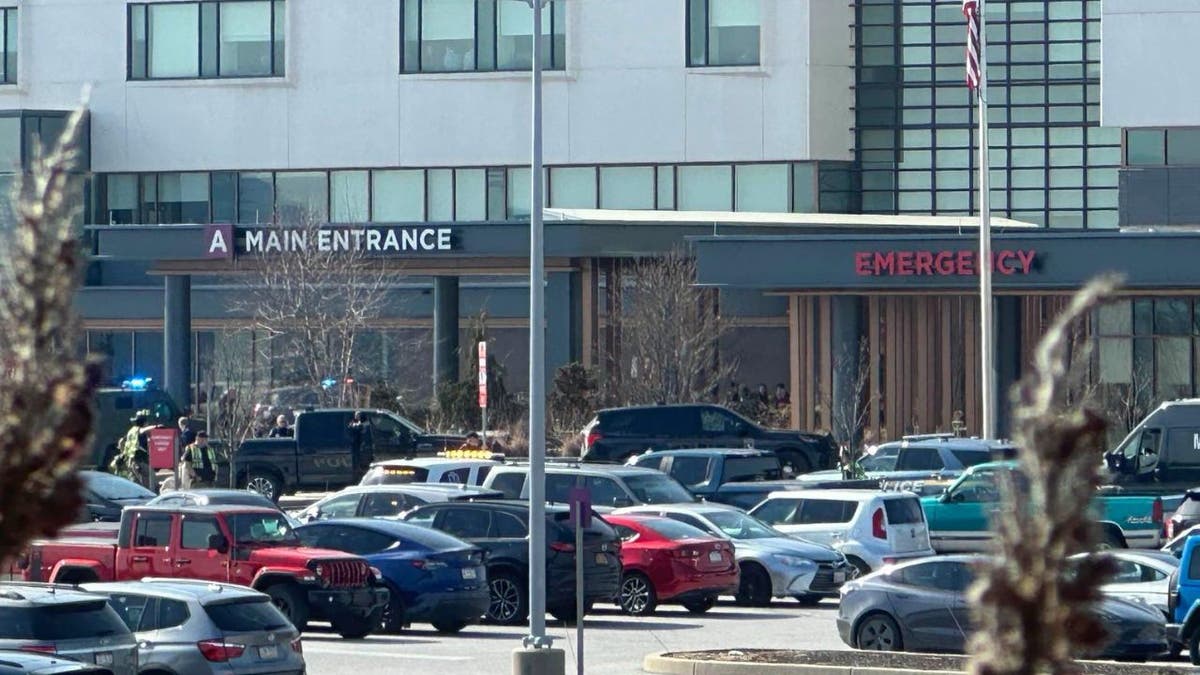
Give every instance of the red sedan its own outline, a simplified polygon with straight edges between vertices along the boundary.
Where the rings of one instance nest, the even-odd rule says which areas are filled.
[[[621,557],[623,572],[618,602],[622,610],[633,615],[647,615],[653,612],[657,604],[666,602],[682,604],[689,612],[705,613],[716,604],[717,596],[735,594],[739,584],[739,569],[735,561],[732,542],[714,537],[690,525],[664,517],[632,515],[605,515],[604,519],[615,528],[622,540]]]

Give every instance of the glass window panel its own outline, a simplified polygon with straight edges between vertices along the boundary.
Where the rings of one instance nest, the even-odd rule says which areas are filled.
[[[1118,225],[1118,216],[1116,210],[1088,210],[1086,226],[1090,228],[1116,228]]]
[[[425,220],[425,201],[424,172],[420,170],[378,170],[372,172],[372,220],[382,222],[419,222]]]
[[[550,170],[550,206],[558,208],[596,208],[597,202],[596,168],[592,167],[558,167]]]
[[[818,211],[815,190],[817,165],[813,163],[794,163],[793,167],[792,200],[792,211],[798,213],[814,213]]]
[[[274,213],[274,190],[271,172],[241,172],[238,177],[238,222],[243,223],[265,223],[272,222]]]
[[[204,2],[200,4],[201,66],[201,77],[216,77],[220,74],[217,60],[219,52],[218,44],[219,40],[218,29],[218,4],[214,2]]]
[[[1050,207],[1057,209],[1081,209],[1083,206],[1083,190],[1068,190],[1056,189],[1050,191]]]
[[[759,0],[709,0],[709,53],[710,65],[751,65],[759,63]]]
[[[1050,174],[1049,186],[1054,188],[1075,187],[1081,187],[1083,184],[1083,169],[1051,169]]]
[[[564,0],[552,0],[549,6],[553,13],[552,39],[553,43],[551,68],[560,69],[565,68],[566,54],[566,17],[568,10],[568,3]]]
[[[205,173],[166,173],[159,176],[158,191],[159,215],[162,223],[209,223],[209,175]]]
[[[1012,208],[1017,209],[1037,209],[1044,208],[1045,204],[1045,193],[1040,190],[1014,190],[1011,194],[1010,203]]]
[[[898,206],[900,211],[905,212],[910,212],[914,211],[923,212],[927,212],[932,211],[932,199],[930,193],[926,192],[903,192],[898,195]]]
[[[1114,168],[1098,168],[1087,170],[1087,178],[1089,186],[1096,187],[1117,187],[1118,183],[1118,171]]]
[[[688,40],[688,66],[699,66],[706,65],[707,30],[706,21],[706,0],[688,0],[687,10],[688,30],[687,36]]]
[[[753,164],[751,165],[737,165],[736,170],[736,188],[734,209],[738,211],[767,212],[788,212],[788,164]]]
[[[135,222],[137,211],[137,177],[132,174],[110,174],[104,178],[106,183],[107,219],[108,224],[131,224]]]
[[[1052,148],[1049,153],[1050,166],[1082,166],[1084,162],[1084,152],[1082,148]]]
[[[1118,204],[1118,199],[1119,191],[1115,189],[1090,189],[1087,194],[1088,206],[1091,208],[1116,208]]]
[[[402,70],[406,72],[417,72],[421,66],[419,57],[420,51],[419,30],[420,0],[403,0],[402,5],[403,41],[402,64]]]
[[[475,66],[475,47],[474,43],[475,27],[475,0],[423,0],[421,7],[421,71],[452,71],[473,70]],[[416,4],[417,0],[408,0],[407,5]]]
[[[222,76],[271,76],[272,46],[271,2],[254,0],[252,1],[224,2],[220,3],[220,58],[219,71]]]
[[[655,184],[654,167],[640,166],[636,167],[599,167],[600,183],[600,207],[608,209],[655,209]]]
[[[157,210],[157,176],[154,174],[145,174],[140,177],[141,193],[141,197],[139,218],[140,222],[148,224],[156,224],[160,222]]]
[[[1191,339],[1184,337],[1162,338],[1155,341],[1155,366],[1156,396],[1161,400],[1181,398],[1191,394]]]
[[[19,168],[21,164],[20,154],[21,150],[21,122],[20,117],[12,116],[8,117],[0,117],[0,172],[8,172]]]
[[[508,205],[506,218],[526,218],[530,216],[530,199],[531,195],[530,174],[530,168],[509,168],[507,174],[507,199]]]
[[[16,83],[18,76],[18,9],[12,8],[4,11],[5,27],[4,64],[4,74],[3,83]]]
[[[486,173],[484,169],[456,169],[455,174],[455,220],[462,221],[483,221],[488,219],[487,198],[488,191],[487,186]]]
[[[1132,341],[1128,338],[1099,338],[1099,377],[1101,382],[1116,384],[1129,384],[1132,379],[1131,375],[1132,355]]]
[[[146,5],[130,5],[129,14],[129,25],[128,29],[130,44],[130,50],[129,57],[130,61],[129,76],[134,79],[138,79],[147,77],[146,68],[147,43],[146,28]]]
[[[149,61],[148,76],[152,78],[197,77],[199,73],[198,50],[199,29],[198,20],[198,5],[193,3],[163,3],[149,6]]]
[[[237,221],[236,200],[237,188],[237,174],[233,172],[213,172],[210,179],[211,187],[212,211],[213,223],[233,223]]]
[[[1133,302],[1133,326],[1135,335],[1152,335],[1154,330],[1153,321],[1153,301],[1149,299],[1138,299]]]
[[[496,42],[496,35],[493,29],[496,25],[496,2],[478,2],[476,24],[481,29],[477,31],[476,64],[477,70],[488,71],[495,70],[496,66],[495,50]]]
[[[506,191],[506,170],[502,168],[488,168],[486,172],[487,202],[487,220],[503,220],[507,218]]]
[[[273,25],[274,29],[272,50],[273,65],[272,74],[278,76],[285,75],[286,56],[285,47],[286,23],[286,13],[284,0],[274,0],[273,7]]]
[[[1200,164],[1200,129],[1168,129],[1167,134],[1167,163],[1171,165],[1193,165]]]
[[[431,169],[426,172],[428,209],[427,221],[447,222],[453,220],[453,169]]]
[[[678,210],[705,211],[732,211],[732,167],[728,165],[718,165],[716,166],[677,166],[678,178]]]
[[[331,221],[337,223],[360,223],[369,221],[369,172],[364,169],[354,171],[335,171],[330,174],[331,206]]]
[[[315,171],[313,172],[277,172],[275,183],[277,212],[282,223],[289,225],[327,222],[328,185],[326,172]]]
[[[656,171],[657,175],[657,185],[656,189],[657,209],[662,210],[671,210],[675,209],[675,167],[671,166],[659,166]]]
[[[1192,322],[1190,315],[1190,301],[1182,298],[1172,298],[1168,299],[1155,299],[1154,304],[1154,331],[1156,335],[1190,335]]]
[[[532,30],[532,8],[522,0],[497,0],[496,35],[496,45],[497,68],[501,70],[528,70],[532,64],[532,47],[530,37]],[[551,16],[549,11],[543,11],[541,21],[543,65],[549,67],[551,56]]]

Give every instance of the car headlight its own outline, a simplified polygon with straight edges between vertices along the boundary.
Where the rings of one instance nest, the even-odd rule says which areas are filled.
[[[772,557],[781,564],[791,567],[814,567],[817,565],[812,561],[801,557],[783,554],[772,554]]]

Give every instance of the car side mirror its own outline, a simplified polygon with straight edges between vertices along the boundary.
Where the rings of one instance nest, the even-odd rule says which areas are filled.
[[[212,534],[208,536],[207,547],[210,550],[214,550],[221,554],[227,553],[229,549],[229,543],[224,534]]]
[[[633,506],[634,505],[633,501],[626,497],[614,497],[612,501],[613,507],[618,508]]]
[[[735,431],[736,435],[740,437],[744,437],[748,435],[750,430],[747,424],[743,422],[738,422],[735,427]]]

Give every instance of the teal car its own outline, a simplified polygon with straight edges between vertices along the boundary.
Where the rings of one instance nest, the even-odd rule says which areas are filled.
[[[968,469],[939,496],[924,497],[921,501],[926,515],[932,547],[939,553],[984,551],[991,537],[990,518],[1000,507],[1000,479],[1004,475],[1017,469],[1016,461],[981,463]],[[1160,497],[1148,495],[1093,496],[1093,511],[1102,529],[1103,545],[1110,548],[1156,548],[1162,545],[1163,505]]]

